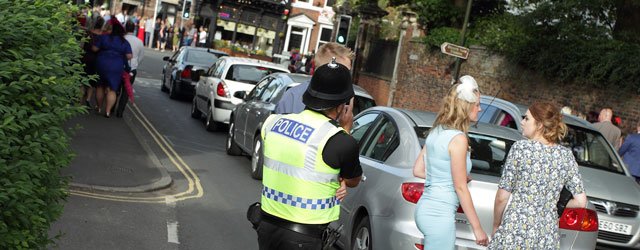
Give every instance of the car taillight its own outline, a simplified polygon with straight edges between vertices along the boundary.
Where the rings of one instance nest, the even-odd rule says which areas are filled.
[[[186,79],[184,78],[189,79],[191,78],[191,71],[192,73],[191,69],[185,68],[181,73],[181,75],[180,73],[181,78]]]
[[[421,196],[423,192],[424,188],[424,183],[406,182],[408,183],[402,183],[401,190],[402,188],[402,195],[404,199],[412,203],[417,203]]]
[[[416,248],[420,250],[424,250],[424,245],[420,244],[415,244]]]
[[[228,98],[230,97],[229,94],[226,89],[227,89],[226,84],[222,81],[221,81],[217,84],[216,93],[217,95],[221,97],[225,97]]]
[[[596,211],[584,208],[566,208],[563,213],[559,220],[559,227],[563,229],[579,231],[598,231],[598,219]]]

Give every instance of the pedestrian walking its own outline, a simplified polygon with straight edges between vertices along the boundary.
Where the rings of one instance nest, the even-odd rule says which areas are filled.
[[[145,38],[144,42],[145,46],[149,47],[150,49],[152,46],[152,42],[151,38],[154,33],[153,33],[155,28],[154,25],[153,19],[151,18],[146,18],[144,27],[145,29]]]
[[[96,40],[98,36],[102,34],[102,28],[104,24],[104,19],[98,16],[92,24],[92,26],[87,34],[89,39],[83,44],[83,56],[81,60],[83,62],[85,74],[94,78],[97,73],[97,69],[96,64],[97,53],[93,51],[92,47]],[[89,108],[93,107],[91,105],[95,89],[98,85],[98,79],[89,79],[89,86],[83,86],[83,96],[84,104]]]
[[[604,136],[616,149],[620,147],[619,142],[621,134],[621,130],[616,126],[612,122],[613,114],[613,110],[610,108],[605,108],[600,111],[598,118],[599,122],[592,124],[596,129],[604,135]]]
[[[504,165],[503,173],[499,182],[494,204],[493,237],[488,249],[560,249],[557,206],[563,186],[573,195],[573,206],[586,207],[587,200],[581,176],[578,170],[578,165],[571,150],[559,144],[561,140],[567,133],[567,127],[562,121],[563,117],[558,108],[551,104],[538,102],[530,106],[521,123],[523,130],[523,135],[528,139],[515,142],[510,150]],[[530,221],[535,221],[535,223],[525,223]]]
[[[98,52],[96,63],[98,73],[100,77],[100,84],[97,89],[97,98],[98,114],[104,109],[105,117],[109,118],[116,101],[116,92],[119,88],[122,80],[122,74],[127,60],[132,59],[132,52],[131,47],[124,37],[125,33],[124,27],[113,17],[109,22],[111,29],[110,34],[104,34],[97,37],[96,43],[92,47],[93,51]],[[102,103],[106,94],[106,106]]]
[[[144,55],[144,46],[142,42],[138,38],[133,35],[133,32],[136,28],[135,24],[129,21],[125,25],[125,29],[127,33],[125,37],[131,48],[132,52],[132,58],[128,61],[130,68],[130,84],[133,85],[137,74],[137,68],[143,59]],[[124,111],[129,98],[127,91],[126,92],[122,83],[119,90],[118,100],[115,112],[116,117],[122,117]]]
[[[172,35],[172,52],[176,52],[179,48],[180,38],[181,35],[180,34],[181,29],[179,28],[179,24],[175,24],[177,25],[174,25]]]
[[[146,39],[145,41],[146,34],[145,30],[146,22],[146,18],[144,17],[142,17],[139,22],[138,27],[137,37],[144,43],[142,44],[146,46]]]
[[[200,31],[198,34],[198,47],[206,47],[207,30],[209,30],[203,26],[201,28],[200,26]]]
[[[477,121],[480,109],[480,93],[475,79],[470,76],[464,76],[460,78],[460,83],[452,86],[444,100],[442,106],[426,139],[425,144],[415,162],[413,170],[414,176],[425,179],[425,186],[424,191],[415,208],[415,220],[419,230],[424,234],[424,249],[454,249],[455,237],[455,212],[460,204],[473,230],[478,245],[486,246],[488,242],[487,236],[481,225],[468,188],[469,174],[472,166],[470,156],[467,134],[471,121]]]
[[[318,51],[314,57],[314,68],[327,64],[335,57],[337,63],[344,65],[349,69],[351,69],[351,63],[354,56],[353,52],[347,47],[331,42],[333,43],[327,43],[319,47]],[[287,90],[283,95],[279,102],[276,104],[275,113],[280,114],[300,113],[304,110],[305,106],[302,101],[302,97],[309,85],[309,82],[305,82]]]
[[[358,146],[356,140],[348,134],[353,119],[352,111],[354,91],[351,81],[351,74],[348,68],[334,61],[318,68],[310,83],[309,87],[303,97],[303,101],[307,108],[299,114],[273,115],[266,120],[261,131],[264,159],[263,186],[261,202],[262,219],[257,226],[259,249],[266,250],[309,249],[320,250],[323,246],[322,237],[330,222],[338,220],[340,211],[339,202],[346,196],[346,187],[354,187],[359,184],[362,172],[358,156]],[[346,128],[340,127],[340,120],[350,125]]]
[[[619,154],[623,157],[623,160],[628,167],[631,174],[640,185],[640,122],[638,122],[635,133],[631,133],[627,135],[622,145],[619,150]]]

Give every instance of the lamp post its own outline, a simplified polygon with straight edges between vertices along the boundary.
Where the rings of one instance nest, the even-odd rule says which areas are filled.
[[[397,86],[397,74],[400,57],[402,46],[403,41],[406,34],[406,29],[411,25],[416,22],[416,13],[410,11],[402,11],[402,22],[400,27],[401,29],[395,60],[393,73],[391,82],[390,91],[388,99],[387,106],[392,106]]]
[[[466,40],[466,29],[468,25],[469,18],[473,0],[467,0],[467,5],[463,25],[460,36],[460,40],[459,45],[463,47]],[[456,60],[454,72],[455,72],[452,80],[452,84],[455,84],[458,80],[459,73],[460,69],[460,65],[462,60],[461,58],[457,58]]]

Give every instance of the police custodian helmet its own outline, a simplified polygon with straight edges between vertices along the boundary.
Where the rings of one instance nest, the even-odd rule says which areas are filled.
[[[342,64],[336,63],[335,58],[329,63],[321,66],[315,70],[309,85],[305,93],[304,93],[302,101],[308,108],[319,111],[328,109],[339,106],[340,104],[348,102],[354,95],[351,74],[348,68]]]

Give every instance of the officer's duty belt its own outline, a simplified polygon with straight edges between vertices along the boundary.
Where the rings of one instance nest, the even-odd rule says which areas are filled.
[[[262,212],[262,220],[274,225],[288,230],[307,235],[314,237],[321,238],[323,233],[329,224],[304,224],[292,222],[269,214],[263,211]]]

